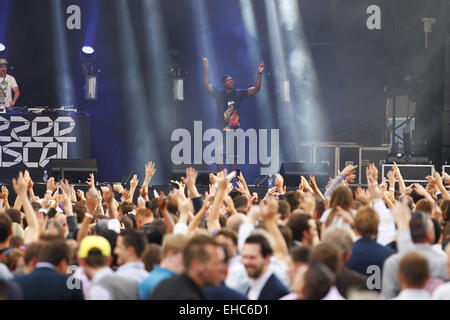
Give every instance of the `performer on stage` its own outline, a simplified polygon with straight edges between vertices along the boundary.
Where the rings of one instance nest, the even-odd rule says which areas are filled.
[[[14,77],[8,74],[7,73],[7,66],[8,62],[7,59],[1,58],[0,61],[0,107],[6,108],[13,107],[16,103],[20,95],[19,88],[16,81]],[[12,97],[12,91],[15,94]]]
[[[242,100],[247,97],[255,94],[260,90],[262,77],[262,73],[264,69],[264,63],[262,62],[257,68],[258,73],[256,82],[254,86],[247,89],[234,89],[235,84],[233,78],[229,75],[223,76],[222,80],[223,90],[219,90],[209,83],[208,74],[209,63],[207,58],[202,57],[204,68],[204,72],[203,83],[209,94],[213,96],[216,101],[218,113],[217,124],[217,128],[225,130],[240,128],[239,119],[240,104]],[[223,157],[219,154],[217,161],[218,171],[222,170]],[[235,162],[234,160],[230,171],[233,171],[235,167]]]

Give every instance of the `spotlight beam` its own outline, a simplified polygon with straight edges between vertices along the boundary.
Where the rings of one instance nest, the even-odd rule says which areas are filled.
[[[282,83],[288,79],[286,70],[284,46],[281,35],[277,13],[277,9],[274,0],[265,0],[266,13],[268,24],[270,46],[275,78],[275,84],[277,88],[281,88]],[[299,153],[297,146],[301,137],[300,137],[294,120],[295,116],[291,101],[287,102],[282,101],[280,94],[278,94],[278,108],[277,108],[279,123],[279,127],[283,128],[282,137],[282,161],[296,161],[299,157]]]
[[[199,0],[191,0],[191,6],[193,9],[193,13],[195,28],[196,46],[198,54],[198,64],[202,69],[201,56],[207,57],[210,63],[209,68],[209,79],[212,84],[218,77],[218,73],[217,71],[219,62],[216,57],[212,44],[211,30],[206,8],[206,3],[209,1]],[[205,93],[201,94],[202,98],[202,119],[208,119],[215,128],[217,116],[215,108],[212,108],[211,105],[216,105],[212,98]],[[201,73],[203,76],[203,68]]]
[[[146,98],[143,78],[140,70],[142,69],[138,62],[138,57],[134,33],[131,26],[131,20],[129,11],[126,0],[118,0],[116,3],[116,12],[119,23],[118,34],[118,43],[122,44],[119,50],[122,66],[124,87],[123,92],[126,104],[123,111],[125,116],[124,125],[130,128],[128,146],[128,152],[130,161],[128,169],[136,171],[140,176],[144,176],[144,164],[151,160],[155,162],[157,167],[164,167],[160,159],[155,138],[155,133],[150,130],[149,121],[149,116]],[[154,182],[162,184],[164,180],[160,171],[157,171]]]
[[[305,36],[303,32],[300,11],[296,0],[278,0],[278,6],[281,28],[284,40],[285,48],[287,55],[288,77],[290,79],[294,113],[296,117],[296,127],[301,128],[301,139],[305,141],[315,141],[320,140],[326,126],[322,125],[321,113],[322,109],[319,97],[319,86],[317,77],[309,48],[305,41]]]
[[[55,51],[54,55],[56,70],[55,76],[58,80],[57,85],[58,105],[70,105],[74,104],[74,85],[69,66],[67,44],[65,34],[65,23],[63,13],[62,2],[58,0],[52,0],[51,3],[52,27],[55,39]]]
[[[261,50],[258,42],[258,38],[255,15],[254,16],[253,5],[251,0],[240,0],[241,15],[247,34],[245,38],[247,47],[251,60],[256,63],[262,60]],[[257,101],[259,122],[260,126],[274,128],[273,117],[272,115],[273,111],[271,104],[269,102],[270,100],[268,92],[269,92],[267,82],[267,72],[265,72],[260,91],[256,96]]]

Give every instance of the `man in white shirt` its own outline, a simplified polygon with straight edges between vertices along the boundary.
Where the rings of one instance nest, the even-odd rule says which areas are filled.
[[[0,107],[6,108],[13,107],[16,103],[20,95],[19,88],[16,81],[14,77],[8,74],[7,73],[7,67],[8,63],[7,59],[1,58],[0,61]],[[12,96],[12,92],[14,92],[14,96]]]
[[[119,235],[114,252],[118,257],[118,264],[121,266],[117,269],[116,274],[135,281],[139,284],[141,282],[148,276],[148,272],[145,270],[145,266],[140,257],[146,246],[147,240],[144,233],[132,230]]]
[[[429,264],[426,258],[417,252],[412,252],[407,254],[400,260],[398,278],[401,288],[401,293],[393,300],[426,300],[430,299],[430,295],[425,288],[430,276]]]

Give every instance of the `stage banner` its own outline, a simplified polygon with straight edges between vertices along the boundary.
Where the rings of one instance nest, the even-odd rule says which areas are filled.
[[[73,113],[61,114],[53,112],[37,114],[32,113],[12,114],[0,114],[0,183],[11,183],[11,179],[17,176],[19,171],[28,170],[34,182],[42,182],[44,170],[48,170],[51,159],[79,159],[90,158],[91,153],[90,138],[90,116],[85,113]]]

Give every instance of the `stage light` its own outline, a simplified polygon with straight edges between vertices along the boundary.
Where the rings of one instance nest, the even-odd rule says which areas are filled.
[[[97,93],[97,89],[98,75],[100,72],[100,70],[94,62],[95,54],[94,56],[95,50],[90,46],[83,46],[80,53],[81,61],[82,61],[81,68],[82,72],[85,77],[85,84],[84,88],[85,92],[85,100],[97,100],[98,98]]]
[[[82,51],[83,53],[87,55],[91,55],[95,52],[94,48],[93,48],[90,46],[83,46]]]
[[[403,158],[403,154],[400,152],[399,151],[396,155],[398,159],[402,159]]]
[[[4,52],[6,50],[6,46],[2,43],[0,43],[0,52]]]

